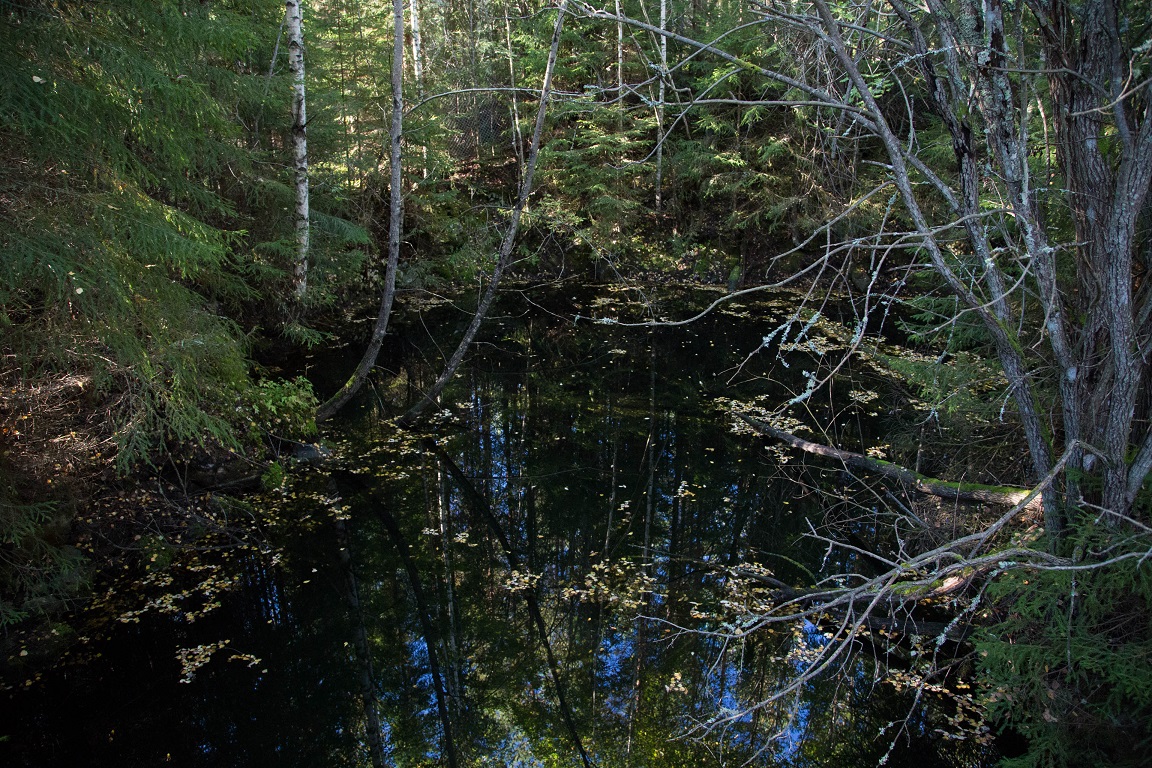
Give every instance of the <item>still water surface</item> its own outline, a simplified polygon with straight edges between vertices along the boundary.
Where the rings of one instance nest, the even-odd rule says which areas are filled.
[[[780,355],[759,346],[792,308],[789,296],[742,301],[687,327],[647,329],[595,323],[591,317],[683,316],[718,295],[704,290],[665,289],[655,297],[586,288],[510,293],[445,397],[433,428],[420,435],[401,434],[385,420],[433,377],[463,319],[454,307],[411,303],[382,370],[358,405],[322,436],[336,454],[323,468],[297,468],[279,492],[249,499],[273,548],[202,554],[190,568],[173,565],[173,583],[141,587],[151,597],[214,578],[220,593],[179,603],[214,610],[145,611],[124,622],[128,607],[94,630],[80,657],[6,702],[0,760],[6,766],[342,766],[346,765],[575,766],[872,766],[891,749],[887,765],[966,766],[993,764],[991,751],[938,737],[949,706],[928,698],[919,702],[878,679],[871,655],[860,652],[839,676],[810,683],[771,706],[752,707],[804,667],[805,649],[823,641],[813,626],[731,638],[742,594],[722,566],[753,562],[795,585],[860,565],[802,536],[828,509],[816,486],[836,487],[835,471],[797,473],[796,459],[732,428],[723,398],[790,398],[842,341],[833,336]],[[846,406],[847,384],[812,405],[812,418],[828,417],[847,440],[874,433],[883,412]],[[358,349],[310,361],[317,380],[351,369]]]

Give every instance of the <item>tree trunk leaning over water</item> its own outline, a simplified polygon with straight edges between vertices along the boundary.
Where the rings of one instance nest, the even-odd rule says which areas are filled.
[[[303,300],[307,291],[308,268],[310,241],[309,182],[306,128],[307,124],[305,88],[304,45],[302,27],[302,0],[286,0],[285,4],[288,35],[288,53],[293,82],[292,109],[292,137],[295,198],[294,219],[296,250],[293,268],[293,295],[297,304]]]
[[[434,403],[447,384],[456,373],[493,302],[502,277],[511,260],[511,256],[516,240],[520,221],[533,187],[533,179],[541,142],[561,35],[567,10],[568,0],[561,0],[559,6],[540,95],[540,101],[526,166],[520,185],[518,197],[511,214],[509,224],[501,243],[497,261],[473,317],[458,346],[433,386],[397,421],[402,428],[410,428],[429,406]]]
[[[330,399],[321,405],[316,414],[317,422],[327,420],[348,402],[360,389],[375,364],[388,328],[395,294],[395,288],[403,226],[402,153],[403,119],[404,20],[403,11],[403,0],[393,0],[394,34],[391,86],[392,92],[392,114],[390,132],[390,196],[388,253],[379,311],[370,342],[352,376]]]
[[[842,274],[853,253],[871,264],[861,334],[870,309],[907,299],[906,291],[886,293],[879,278],[886,258],[901,253],[958,299],[959,311],[940,328],[967,318],[981,329],[1004,376],[1028,452],[1032,479],[1047,476],[1056,456],[1072,451],[1067,470],[1043,488],[1045,529],[1055,547],[1081,509],[1099,513],[1118,526],[1130,518],[1151,470],[1152,284],[1147,279],[1147,235],[1142,233],[1152,178],[1152,82],[1140,74],[1149,54],[1143,33],[1132,22],[1139,8],[1097,0],[1076,7],[1067,0],[1032,0],[1010,12],[998,0],[916,4],[890,0],[885,14],[872,5],[832,8],[827,0],[788,6],[751,4],[752,25],[791,36],[801,54],[754,64],[711,44],[576,0],[585,15],[661,35],[693,50],[692,57],[711,57],[801,96],[776,100],[722,100],[751,106],[812,109],[817,129],[832,130],[822,115],[834,116],[838,135],[871,142],[882,150],[884,178],[817,231],[826,235],[824,274]],[[903,231],[894,217],[857,239],[835,241],[835,223],[871,194],[892,194],[902,209]],[[952,158],[942,161],[923,138],[935,129],[951,141]],[[831,381],[823,376],[781,409],[800,402]],[[1049,156],[1053,168],[1033,167]],[[710,103],[703,96],[686,108]]]
[[[991,486],[981,484],[944,481],[926,476],[902,466],[860,454],[805,440],[793,434],[776,428],[760,420],[741,414],[738,417],[762,435],[776,439],[804,452],[840,461],[847,467],[861,469],[894,479],[920,493],[952,500],[1010,506],[1017,505],[1034,493],[1029,489]],[[1033,498],[1028,507],[1040,507],[1040,498]]]

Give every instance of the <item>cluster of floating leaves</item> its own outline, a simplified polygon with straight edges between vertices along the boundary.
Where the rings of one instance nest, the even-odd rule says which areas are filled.
[[[727,612],[729,618],[739,618],[756,617],[766,613],[776,606],[776,590],[766,585],[764,581],[754,578],[753,573],[772,578],[773,573],[762,565],[740,565],[740,572],[749,574],[749,577],[735,577],[727,579],[724,586],[725,596],[720,600],[720,604]]]
[[[350,520],[352,507],[340,496],[325,488],[318,488],[294,474],[290,474],[283,486],[274,493],[266,495],[261,510],[261,518],[264,523],[273,526],[289,526],[298,531],[309,531],[330,523]]]
[[[219,595],[234,588],[240,581],[239,575],[224,575],[221,565],[201,563],[187,566],[186,571],[207,573],[197,584],[178,590],[169,590],[175,583],[175,577],[167,571],[150,572],[138,583],[141,588],[156,588],[162,590],[161,594],[148,600],[142,607],[122,612],[117,619],[123,623],[139,623],[141,616],[151,611],[169,615],[181,615],[185,621],[192,623],[220,607]],[[204,600],[199,606],[189,605],[195,600]]]
[[[221,640],[214,643],[203,644],[177,651],[176,656],[181,666],[181,675],[180,682],[187,684],[193,680],[197,671],[211,660],[212,656],[218,651],[224,649],[230,641],[226,640]]]
[[[675,671],[671,677],[669,683],[665,685],[665,693],[688,694],[689,690],[683,681],[683,677],[681,671]]]
[[[398,303],[402,304],[403,308],[408,311],[419,312],[427,311],[442,306],[451,304],[451,300],[445,297],[426,292],[414,293],[403,295],[397,298]]]
[[[190,648],[180,649],[176,652],[176,657],[181,666],[181,677],[179,682],[185,684],[191,683],[199,669],[206,665],[216,653],[226,648],[231,641],[226,639],[210,643],[198,645]],[[251,654],[235,652],[229,657],[229,661],[244,661],[250,669],[262,662],[259,658]]]
[[[950,710],[943,725],[933,728],[938,737],[953,741],[972,740],[980,744],[989,744],[994,736],[986,721],[986,710],[983,702],[974,695],[970,683],[962,679],[946,684],[929,680],[919,670],[889,668],[884,679],[898,690],[910,690],[934,695],[951,704],[951,708],[937,707],[937,711]]]
[[[791,630],[791,645],[783,660],[807,668],[819,663],[825,654],[824,646],[831,637],[831,633],[819,633],[811,631],[811,625],[796,623]]]
[[[849,392],[849,399],[857,403],[863,404],[872,402],[878,399],[880,396],[878,392],[870,390],[864,390],[854,389]]]
[[[646,596],[654,592],[656,588],[656,580],[639,564],[625,560],[595,563],[586,575],[581,586],[574,585],[564,588],[561,592],[562,597],[579,602],[596,603],[618,607],[627,610],[636,610],[644,604]]]
[[[742,319],[751,317],[751,313],[747,309],[746,305],[735,302],[727,302],[720,310],[720,314],[722,314]]]
[[[504,583],[504,587],[512,592],[527,592],[535,589],[542,577],[542,574],[535,574],[528,572],[524,572],[517,570],[512,570],[509,576]]]
[[[864,389],[859,387],[855,387],[849,391],[848,396],[850,404],[861,410],[861,412],[873,417],[880,415],[880,411],[876,409],[881,408],[882,398],[882,393],[873,389]]]
[[[788,329],[797,322],[798,318],[791,319],[763,340],[766,347],[780,331],[785,332],[778,351],[779,355],[795,352],[809,353],[821,357],[833,352],[845,350],[856,338],[850,339],[845,328],[829,320],[820,312],[816,312],[811,315],[793,340],[787,341]]]
[[[766,407],[765,402],[769,399],[770,395],[760,395],[749,401],[745,401],[728,398],[717,398],[714,402],[720,408],[727,411],[731,415],[730,429],[733,434],[752,436],[759,436],[758,432],[740,417],[745,416],[761,421],[776,429],[793,434],[809,431],[808,427],[800,420],[786,413]],[[788,459],[788,453],[782,444],[770,443],[765,449],[776,458],[779,463],[785,463]]]

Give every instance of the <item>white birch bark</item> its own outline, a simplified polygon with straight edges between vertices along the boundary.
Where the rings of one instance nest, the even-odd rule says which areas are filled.
[[[665,108],[667,73],[667,36],[665,32],[667,28],[667,0],[661,0],[659,27],[661,33],[659,37],[660,53],[660,78],[658,88],[657,125],[658,135],[658,141],[656,149],[655,207],[657,212],[662,211],[663,197],[662,191],[663,173],[663,149],[665,138]]]
[[[403,117],[404,25],[403,0],[393,0],[394,24],[393,59],[391,80],[392,94],[392,112],[390,134],[390,212],[388,253],[380,306],[372,337],[360,362],[350,378],[338,392],[318,409],[316,417],[317,422],[330,418],[356,394],[374,366],[388,328],[394,298],[403,223],[402,155]]]
[[[561,35],[569,0],[561,0],[541,89],[539,105],[523,178],[521,182],[517,201],[512,211],[508,229],[502,240],[496,265],[474,315],[459,344],[435,383],[396,423],[403,428],[410,428],[428,407],[434,403],[460,366],[494,299],[503,275],[509,264],[522,215],[532,191],[534,174],[541,142]]]
[[[424,74],[423,49],[419,5],[418,0],[410,0],[410,23],[413,70],[418,103],[424,99]],[[428,146],[424,142],[421,147],[422,161],[421,172],[422,178],[428,178]]]
[[[307,124],[305,90],[304,46],[303,40],[301,0],[285,0],[288,37],[289,64],[293,80],[292,111],[292,134],[295,195],[294,218],[296,241],[296,253],[294,265],[294,296],[297,301],[303,300],[307,290],[308,264],[310,239],[309,188],[306,128]]]
[[[511,38],[510,18],[506,13],[505,18],[506,46],[510,77],[509,84],[511,92],[512,129],[511,134],[513,150],[517,158],[518,166],[522,174],[525,163],[524,159],[523,138],[520,126],[520,117],[518,103],[514,53]]]
[[[423,100],[424,96],[423,57],[423,50],[418,0],[410,0],[410,22],[413,68],[417,96],[417,100]]]
[[[619,21],[616,24],[616,30],[617,36],[616,43],[617,87],[617,97],[620,101],[620,108],[622,112],[625,107],[623,100],[624,94],[624,27],[623,22]],[[615,9],[617,17],[622,17],[621,0],[615,0]]]

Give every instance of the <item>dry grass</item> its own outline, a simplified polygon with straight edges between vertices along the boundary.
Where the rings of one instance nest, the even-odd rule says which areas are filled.
[[[66,373],[28,379],[10,371],[0,375],[0,455],[4,469],[21,497],[57,498],[86,492],[88,484],[109,481],[116,450],[112,425],[99,398],[93,393],[88,376]]]

